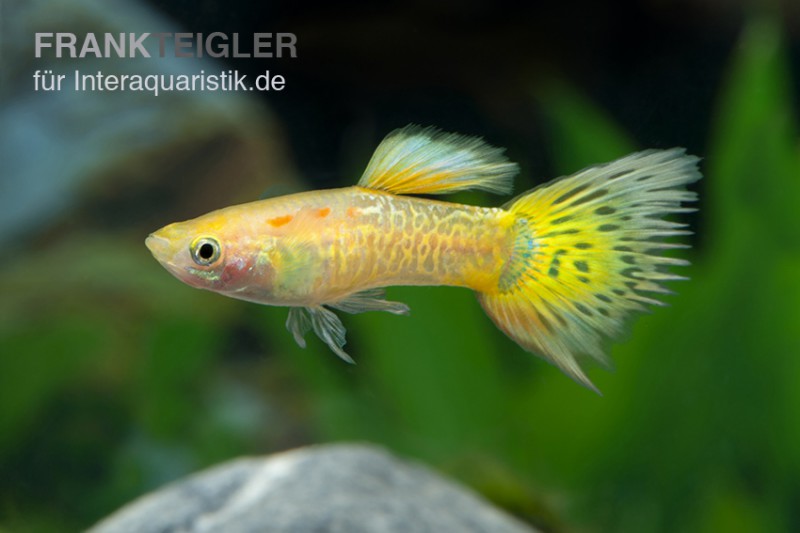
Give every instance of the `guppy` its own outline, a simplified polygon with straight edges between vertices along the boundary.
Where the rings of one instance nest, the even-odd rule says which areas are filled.
[[[188,221],[171,224],[149,235],[145,245],[166,269],[186,284],[247,301],[290,308],[286,326],[301,347],[310,328],[339,356],[352,363],[345,351],[345,328],[333,310],[354,313],[373,311],[408,314],[406,304],[385,300],[384,287],[395,285],[448,285],[472,289],[494,324],[523,348],[550,361],[578,382],[594,389],[577,360],[586,355],[604,364],[603,337],[619,334],[628,315],[660,302],[644,293],[665,293],[662,282],[681,278],[666,271],[670,265],[685,265],[686,261],[661,255],[665,249],[686,247],[662,239],[688,233],[683,224],[664,219],[668,215],[694,210],[681,205],[697,198],[683,186],[700,179],[696,158],[679,149],[642,151],[544,184],[496,209],[458,204],[405,195],[450,193],[470,189],[509,194],[519,166],[507,160],[502,150],[473,138],[412,125],[392,132],[381,142],[356,186],[288,195],[221,209]]]

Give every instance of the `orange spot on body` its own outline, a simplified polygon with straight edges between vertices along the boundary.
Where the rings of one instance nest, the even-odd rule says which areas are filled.
[[[327,207],[318,210],[318,216],[321,218],[327,217],[330,213],[331,209]]]
[[[360,210],[358,208],[354,207],[349,207],[346,212],[347,217],[354,218],[358,215]]]
[[[274,227],[279,227],[284,225],[288,223],[293,219],[293,215],[286,215],[282,216],[276,217],[267,221],[268,223]]]

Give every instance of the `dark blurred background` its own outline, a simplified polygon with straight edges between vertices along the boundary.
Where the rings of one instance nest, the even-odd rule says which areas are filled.
[[[341,138],[358,125],[375,129],[375,136],[409,121],[438,124],[444,129],[489,135],[510,131],[519,144],[534,170],[548,171],[547,152],[540,139],[545,134],[540,103],[531,98],[532,92],[557,80],[577,87],[642,146],[684,146],[700,154],[706,146],[715,97],[746,17],[765,11],[758,2],[683,1],[555,2],[476,1],[458,2],[389,2],[367,7],[359,2],[280,2],[255,5],[243,0],[227,3],[153,0],[149,3],[193,31],[258,32],[265,28],[296,32],[301,37],[300,58],[273,61],[292,81],[292,90],[268,99],[290,135],[297,162],[311,180],[332,173],[330,161],[341,159],[342,148],[326,139]],[[772,2],[789,39],[788,45],[795,68],[799,60],[797,35],[800,31],[800,3]],[[265,66],[257,61],[243,61],[235,65],[254,76]],[[797,104],[799,91],[794,89],[792,99]],[[530,146],[535,139],[540,148]]]
[[[0,273],[0,527],[15,532],[83,529],[131,499],[200,468],[242,455],[266,454],[307,444],[351,440],[375,442],[464,482],[498,505],[546,531],[775,531],[800,529],[800,285],[800,144],[797,113],[800,99],[800,5],[796,2],[651,1],[603,2],[407,2],[365,6],[353,2],[131,1],[15,2],[4,5],[0,123],[0,241],[7,252]],[[357,180],[373,149],[387,132],[412,122],[485,137],[523,167],[516,190],[643,148],[682,146],[703,158],[700,212],[685,218],[694,230],[687,282],[675,285],[667,307],[633,321],[630,335],[610,347],[617,371],[588,370],[604,397],[585,390],[498,333],[468,291],[444,288],[390,288],[390,298],[411,304],[411,317],[372,314],[344,317],[355,368],[341,363],[315,339],[302,351],[283,328],[286,310],[255,306],[187,288],[162,270],[142,244],[147,233],[167,223],[272,192],[350,185]],[[276,93],[117,93],[33,92],[31,77],[35,69],[129,72],[195,72],[200,61],[34,60],[31,44],[36,31],[161,31],[224,33],[293,32],[298,36],[298,58],[229,60],[201,68],[232,68],[253,77],[267,70],[286,76],[286,90]],[[499,206],[506,199],[463,193],[453,200]]]

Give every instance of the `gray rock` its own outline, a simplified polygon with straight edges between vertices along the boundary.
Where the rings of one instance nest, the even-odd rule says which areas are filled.
[[[192,531],[311,533],[334,532],[350,533],[371,532],[467,532],[517,533],[532,532],[531,528],[498,510],[468,490],[444,479],[426,468],[400,460],[379,448],[365,445],[344,444],[311,447],[260,458],[242,458],[212,468],[179,481],[127,505],[91,529],[93,533]]]

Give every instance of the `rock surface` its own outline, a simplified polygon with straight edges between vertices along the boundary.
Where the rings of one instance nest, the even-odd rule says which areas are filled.
[[[92,533],[185,531],[190,532],[221,531],[232,532],[330,533],[390,532],[470,532],[515,533],[532,532],[531,528],[498,510],[466,489],[442,478],[424,467],[403,461],[376,447],[364,445],[343,444],[311,447],[260,458],[242,458],[220,465],[177,482],[128,504],[94,527]]]

